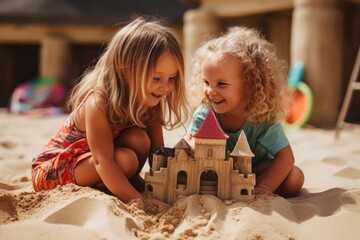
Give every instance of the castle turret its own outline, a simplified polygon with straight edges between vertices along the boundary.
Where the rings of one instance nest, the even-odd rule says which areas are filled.
[[[189,156],[191,148],[189,144],[182,138],[174,147],[175,151],[174,153],[174,157],[177,158],[179,153],[180,153],[182,149],[183,150],[184,150]]]
[[[152,166],[150,170],[151,170],[151,174],[156,171],[159,171],[161,167],[167,166],[166,165],[166,157],[163,155],[153,155]]]
[[[205,119],[197,133],[192,136],[195,138],[195,159],[201,159],[205,158],[210,159],[218,159],[222,160],[226,159],[226,152],[225,154],[226,143],[228,136],[224,133],[219,124],[212,109],[210,109]]]
[[[166,167],[167,165],[167,159],[169,156],[173,157],[174,155],[174,149],[165,147],[159,147],[155,153],[154,153],[152,161],[151,174],[155,171],[159,171],[161,167]]]
[[[239,174],[244,174],[246,177],[247,175],[252,173],[252,159],[254,155],[250,148],[245,134],[243,130],[242,130],[239,137],[237,142],[233,150],[230,155],[234,158],[234,161],[235,169],[239,170]]]

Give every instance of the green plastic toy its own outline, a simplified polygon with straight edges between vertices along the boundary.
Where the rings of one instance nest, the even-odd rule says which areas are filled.
[[[290,69],[288,80],[288,84],[293,93],[293,98],[290,107],[289,113],[284,122],[285,129],[297,129],[303,127],[308,121],[311,116],[313,108],[313,94],[310,88],[307,84],[302,81],[304,72],[304,65],[300,62],[296,62]]]

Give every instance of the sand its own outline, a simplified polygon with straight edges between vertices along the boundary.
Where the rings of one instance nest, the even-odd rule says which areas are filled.
[[[30,180],[31,159],[36,155],[65,119],[65,115],[44,118],[37,116],[11,116],[3,110],[0,113],[0,239],[122,239],[258,239],[360,239],[360,126],[342,130],[339,141],[334,139],[334,131],[308,128],[287,132],[295,154],[297,165],[303,169],[306,178],[304,187],[299,197],[287,199],[277,196],[258,196],[251,202],[222,201],[213,196],[194,195],[181,198],[169,208],[156,209],[139,200],[126,204],[114,197],[90,188],[73,185],[62,186],[50,191],[33,192]],[[165,131],[166,146],[172,147],[180,138],[184,131],[180,129],[169,132]]]

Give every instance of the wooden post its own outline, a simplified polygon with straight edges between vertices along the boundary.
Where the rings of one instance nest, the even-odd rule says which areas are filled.
[[[341,102],[342,62],[342,29],[342,15],[339,6],[339,0],[294,0],[295,7],[293,15],[292,25],[291,48],[291,63],[301,60],[304,64],[304,81],[309,85],[313,92],[314,96],[314,107],[310,123],[317,127],[326,128],[334,128],[336,123],[339,107]]]
[[[205,41],[217,36],[220,33],[221,29],[218,17],[210,11],[203,8],[188,10],[184,15],[183,39],[184,49],[185,67],[185,71],[186,87],[187,87],[190,105],[194,109],[201,99],[202,83],[196,83],[190,82],[190,75],[191,71],[193,54],[200,45]]]
[[[68,41],[65,37],[61,36],[53,35],[48,35],[41,41],[40,56],[40,77],[50,77],[63,84],[66,85],[68,73],[68,67],[70,55],[70,45]]]

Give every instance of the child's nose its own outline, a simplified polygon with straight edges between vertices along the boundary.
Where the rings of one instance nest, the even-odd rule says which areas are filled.
[[[166,91],[166,92],[170,90],[170,83],[167,81],[163,81],[160,87],[160,90],[165,91]]]
[[[212,87],[208,86],[206,90],[208,95],[212,95],[216,94],[216,92]]]

